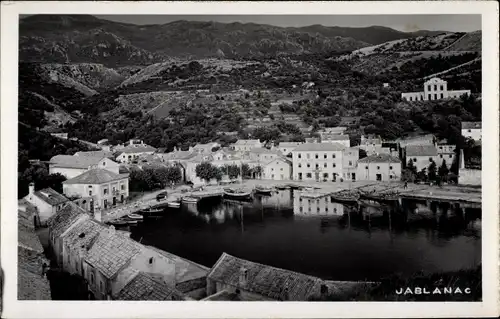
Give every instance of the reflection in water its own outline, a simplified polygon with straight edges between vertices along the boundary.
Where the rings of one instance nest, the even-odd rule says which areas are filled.
[[[466,205],[433,201],[402,200],[389,204],[368,202],[346,205],[332,201],[330,196],[315,198],[299,197],[300,192],[281,190],[269,196],[256,195],[251,203],[222,199],[210,201],[203,200],[196,204],[182,204],[181,209],[167,209],[164,219],[150,223],[146,222],[131,230],[133,238],[158,247],[205,265],[211,267],[224,252],[246,259],[321,277],[326,279],[345,280],[375,280],[394,273],[410,274],[419,271],[447,271],[474,267],[481,262],[480,228],[481,209]]]

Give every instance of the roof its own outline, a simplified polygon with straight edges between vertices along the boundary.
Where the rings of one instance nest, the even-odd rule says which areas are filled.
[[[248,151],[251,153],[260,154],[271,154],[282,155],[280,154],[282,153],[277,150],[273,150],[265,148],[260,147],[258,148],[254,148]]]
[[[156,150],[156,148],[146,145],[129,145],[122,148],[119,151],[120,155],[122,153],[136,153],[155,152]]]
[[[35,192],[34,195],[52,206],[55,206],[69,201],[69,199],[57,192],[51,188],[46,188]]]
[[[359,160],[358,163],[401,163],[400,159],[397,158],[388,154],[380,153],[382,154],[376,154],[368,156]]]
[[[323,281],[315,277],[283,269],[273,267],[249,261],[242,259],[223,253],[209,273],[207,277],[212,280],[236,287],[240,289],[261,295],[271,299],[278,300],[305,301],[318,290]],[[240,274],[242,269],[247,270],[247,278],[245,282],[240,283]]]
[[[62,183],[64,184],[100,184],[123,179],[128,178],[129,174],[117,174],[106,169],[96,168],[97,169],[92,169],[85,172],[73,178],[67,180]]]
[[[192,151],[176,151],[168,153],[162,155],[162,158],[166,160],[186,160],[196,155],[196,153]]]
[[[86,251],[92,247],[89,247],[93,244],[95,237],[99,235],[99,233],[107,227],[93,219],[89,219],[80,223],[74,227],[66,234],[64,238],[64,242],[73,250],[78,250],[82,249]]]
[[[17,295],[18,300],[51,300],[51,295],[50,286],[48,280],[43,277],[39,274],[31,272],[25,269],[18,262],[17,283],[18,291]]]
[[[340,140],[345,141],[343,140],[348,140],[350,139],[349,135],[338,134],[326,133],[321,133],[321,135],[322,139],[327,140]]]
[[[24,226],[25,227],[34,229],[34,222],[33,217],[36,213],[37,211],[36,207],[23,198],[23,199],[18,200],[18,222],[19,224]]]
[[[447,82],[439,78],[435,77],[433,78],[432,78],[425,82],[426,84],[429,83],[440,83]]]
[[[54,237],[58,237],[66,231],[76,220],[82,216],[88,216],[85,210],[79,207],[75,204],[71,202],[69,202],[57,213],[49,218],[47,222],[49,226]]]
[[[298,147],[293,150],[293,152],[308,151],[342,151],[347,148],[346,147],[338,143],[333,142],[335,143],[307,143],[299,145]]]
[[[38,237],[33,228],[28,227],[18,222],[18,246],[38,253],[43,253],[44,250]]]
[[[175,300],[184,300],[183,295],[174,288],[164,283],[148,274],[140,271],[133,279],[126,284],[124,288],[120,290],[116,297],[117,300],[140,300],[144,301],[147,300],[152,301]]]
[[[406,147],[406,155],[409,156],[437,156],[438,154],[436,147],[433,145],[410,145]]]
[[[292,162],[287,158],[281,155],[280,156],[271,160],[264,164],[264,166],[270,165],[272,163],[278,160],[289,164],[291,165]]]
[[[101,158],[105,157],[110,158],[108,157],[113,157],[113,152],[109,151],[79,151],[81,152],[77,152],[72,156],[81,156],[96,157]]]
[[[256,144],[260,144],[260,140],[254,139],[250,139],[246,140],[242,139],[240,139],[236,141],[234,145],[247,145]]]
[[[302,142],[280,142],[278,147],[280,148],[289,147],[296,147],[304,143]]]
[[[482,127],[482,122],[462,122],[462,129],[481,129]]]
[[[109,279],[113,278],[119,271],[124,266],[134,257],[140,253],[139,245],[120,233],[115,232],[113,228],[109,228],[100,233],[89,251],[85,261],[96,269]]]
[[[50,159],[50,164],[54,167],[75,168],[86,169],[92,166],[98,165],[98,163],[106,156],[83,156],[61,155],[56,155]]]

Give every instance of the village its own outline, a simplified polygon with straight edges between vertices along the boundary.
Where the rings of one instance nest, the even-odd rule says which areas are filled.
[[[62,184],[62,195],[51,188],[37,189],[34,183],[30,184],[28,195],[19,200],[19,299],[52,299],[47,275],[52,268],[80,277],[86,299],[107,300],[250,300],[300,301],[327,298],[336,295],[346,296],[371,286],[371,282],[330,281],[242,259],[223,253],[214,265],[202,265],[151,246],[132,240],[128,233],[114,228],[117,220],[140,218],[137,213],[143,211],[158,212],[157,207],[178,207],[184,202],[197,202],[200,198],[226,195],[237,199],[252,192],[280,188],[310,188],[317,192],[336,193],[371,185],[375,195],[391,187],[400,196],[468,202],[481,205],[481,169],[467,165],[462,150],[429,134],[387,141],[375,136],[362,136],[360,145],[353,146],[344,126],[321,128],[316,136],[307,138],[305,142],[266,143],[256,139],[240,139],[225,148],[216,142],[195,145],[187,150],[168,152],[152,147],[135,138],[124,145],[111,145],[104,139],[90,146],[98,150],[55,156],[47,163],[51,174],[59,173],[67,179]],[[132,197],[130,176],[132,171],[160,168],[178,170],[164,187]],[[462,122],[461,135],[472,143],[481,145],[481,122]],[[67,133],[53,133],[57,138],[68,139]],[[451,165],[458,165],[458,175],[451,172]],[[401,98],[413,99],[405,95]]]

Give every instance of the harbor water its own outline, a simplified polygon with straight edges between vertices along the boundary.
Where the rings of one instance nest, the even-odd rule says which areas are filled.
[[[336,202],[329,196],[314,198],[303,197],[299,191],[280,190],[269,196],[254,195],[251,201],[215,200],[203,200],[196,204],[182,204],[180,208],[166,208],[163,217],[157,220],[147,220],[130,228],[132,238],[146,245],[152,245],[206,266],[211,267],[224,252],[244,259],[308,274],[331,280],[375,280],[395,274],[409,276],[417,272],[431,273],[473,268],[481,263],[481,208],[447,202],[402,200],[387,204],[372,202],[341,204]]]

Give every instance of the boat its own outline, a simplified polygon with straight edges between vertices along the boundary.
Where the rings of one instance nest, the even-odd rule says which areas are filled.
[[[271,195],[273,191],[273,188],[257,185],[254,189],[255,193],[265,195]]]
[[[357,203],[360,197],[359,193],[355,191],[342,191],[334,193],[333,192],[330,196],[332,201],[340,203],[352,204]]]
[[[224,191],[224,196],[228,198],[237,199],[247,199],[251,198],[251,196],[252,192],[241,189],[225,188]]]
[[[286,190],[292,188],[288,185],[279,185],[275,187],[277,188],[275,189],[282,190]]]
[[[159,217],[163,216],[163,209],[161,208],[155,208],[149,207],[151,208],[144,209],[140,211],[140,215],[141,214],[145,217],[149,218],[154,217]]]
[[[399,193],[395,192],[390,192],[392,193],[384,193],[380,194],[370,193],[362,193],[360,194],[360,198],[374,201],[383,202],[389,203],[398,201],[400,197]]]
[[[168,207],[175,208],[179,208],[181,204],[181,202],[179,201],[168,201],[167,203]]]
[[[132,213],[128,215],[127,214],[126,218],[132,220],[142,220],[143,218],[144,217],[138,214]]]
[[[117,226],[121,226],[137,224],[138,222],[138,220],[135,220],[123,218],[120,218],[109,222],[109,224],[111,224]]]
[[[182,202],[185,203],[198,203],[199,199],[199,198],[188,196],[184,196],[186,197],[182,197]]]

